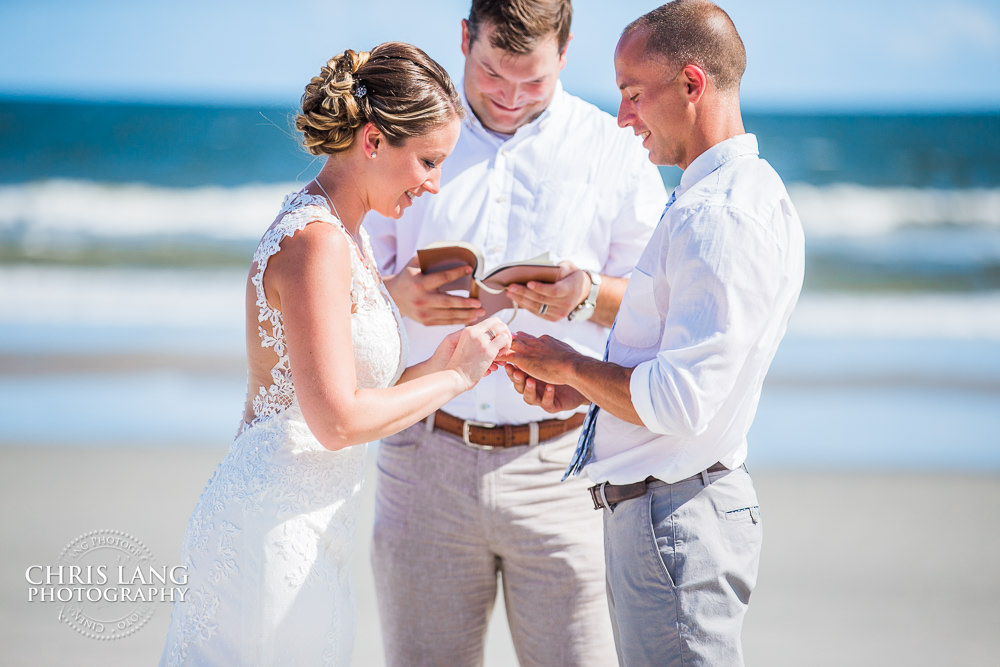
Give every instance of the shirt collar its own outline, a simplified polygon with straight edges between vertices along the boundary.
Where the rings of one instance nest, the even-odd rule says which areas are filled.
[[[677,192],[678,195],[726,163],[738,157],[749,155],[755,156],[759,155],[757,136],[747,133],[732,137],[715,145],[697,157],[683,172]]]
[[[532,121],[518,128],[516,132],[508,139],[535,133],[545,129],[553,115],[558,113],[566,106],[565,95],[561,80],[557,80],[555,90],[548,106]],[[465,92],[464,78],[459,83],[458,91],[462,102],[466,110],[466,115],[463,121],[464,125],[481,136],[490,138],[493,142],[503,142],[498,136],[485,128],[475,114],[468,102]]]

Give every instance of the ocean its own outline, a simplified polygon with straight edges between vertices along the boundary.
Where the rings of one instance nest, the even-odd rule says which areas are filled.
[[[243,286],[255,242],[273,218],[284,195],[306,183],[322,165],[297,145],[290,108],[105,104],[0,98],[0,290],[0,444],[169,447],[177,444],[225,448],[235,431],[244,398]],[[804,114],[747,112],[744,123],[787,185],[807,232],[807,276],[799,307],[769,375],[750,437],[750,466],[997,470],[1000,459],[1000,114]],[[680,171],[661,170],[668,188],[678,183]]]

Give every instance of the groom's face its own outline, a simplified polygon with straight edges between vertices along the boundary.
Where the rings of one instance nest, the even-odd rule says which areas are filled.
[[[466,98],[475,115],[486,128],[502,134],[512,134],[520,127],[530,122],[545,110],[554,95],[560,73],[565,64],[565,46],[560,53],[556,33],[541,42],[530,53],[514,54],[490,45],[495,28],[487,23],[481,27],[475,40],[471,43],[467,20],[462,22],[463,35],[462,50],[465,56],[464,83]]]
[[[685,74],[687,68],[670,63],[661,58],[651,56],[646,46],[647,35],[639,29],[622,37],[616,50],[614,64],[621,97],[617,118],[619,126],[629,128],[642,139],[642,145],[648,151],[650,160],[656,165],[675,165],[686,168],[698,153],[692,155],[691,136],[694,115]]]

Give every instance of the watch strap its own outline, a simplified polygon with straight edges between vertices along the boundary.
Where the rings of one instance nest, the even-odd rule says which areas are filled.
[[[586,298],[579,304],[568,314],[567,319],[571,321],[579,319],[582,321],[590,319],[596,308],[597,300],[600,288],[601,282],[600,274],[590,271],[585,270],[591,282],[590,290]]]

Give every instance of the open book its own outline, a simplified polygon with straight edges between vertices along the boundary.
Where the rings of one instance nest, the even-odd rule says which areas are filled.
[[[470,297],[479,299],[488,317],[501,309],[517,308],[505,294],[506,286],[513,284],[525,284],[530,281],[553,283],[558,279],[559,268],[547,252],[537,257],[525,260],[505,263],[487,270],[480,250],[471,244],[459,241],[449,242],[437,242],[417,251],[421,273],[429,274],[465,265],[473,267],[473,273],[446,284],[439,289],[446,292],[460,291],[467,292]]]

